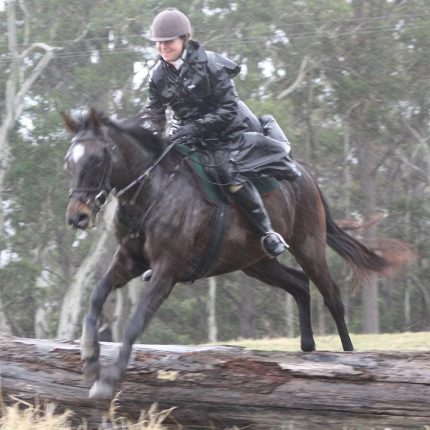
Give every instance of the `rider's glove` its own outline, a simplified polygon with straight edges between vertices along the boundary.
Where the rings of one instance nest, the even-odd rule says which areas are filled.
[[[175,143],[179,144],[183,143],[188,144],[193,144],[198,143],[201,139],[201,128],[199,122],[191,122],[183,125],[173,134],[172,139]]]

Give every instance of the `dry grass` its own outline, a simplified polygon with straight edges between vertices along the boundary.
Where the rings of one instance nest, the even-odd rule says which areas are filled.
[[[430,350],[430,332],[406,332],[404,333],[395,333],[374,335],[370,334],[351,334],[351,338],[354,346],[357,351],[385,350]],[[250,349],[272,351],[285,351],[296,352],[300,350],[300,338],[271,338],[273,339],[246,340],[232,341],[222,344],[241,346]],[[317,350],[322,351],[342,351],[340,340],[337,334],[336,335],[320,336],[315,337]]]
[[[111,403],[108,415],[103,418],[103,423],[102,428],[111,428],[115,430],[164,430],[167,428],[162,425],[165,420],[173,410],[175,408],[170,408],[159,412],[157,404],[152,404],[148,411],[142,410],[138,421],[134,423],[123,417],[118,417],[117,402],[121,392],[116,395],[116,396]]]
[[[11,406],[3,406],[2,411],[2,415],[0,419],[0,428],[6,430],[71,430],[72,428],[69,423],[72,413],[71,411],[67,411],[62,414],[55,414],[55,410],[56,406],[52,403],[48,403],[42,406],[38,404],[34,405],[30,404],[19,399],[15,399],[16,403]]]
[[[0,419],[0,430],[87,430],[88,428],[85,422],[78,426],[72,426],[71,421],[73,413],[67,410],[63,413],[55,413],[56,405],[52,403],[47,403],[42,406],[38,404],[33,405],[16,398],[14,398],[16,403],[11,406],[2,405],[2,413]],[[166,427],[162,425],[164,421],[174,408],[166,410],[158,411],[157,405],[153,404],[147,411],[142,410],[138,422],[133,422],[126,418],[117,416],[117,396],[112,402],[108,413],[102,420],[101,429],[124,430],[166,430]]]

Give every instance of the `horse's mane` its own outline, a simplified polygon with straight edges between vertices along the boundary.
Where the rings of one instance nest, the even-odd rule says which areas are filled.
[[[100,127],[101,123],[102,113],[97,113],[96,112],[97,116],[95,115],[95,111],[91,110],[86,111],[81,111],[77,114],[73,114],[72,119],[73,117],[74,131],[76,134],[82,131],[88,130],[97,131]]]
[[[85,112],[81,112],[74,116],[73,121],[68,129],[73,129],[75,134],[84,131],[91,131],[95,133],[103,133],[102,126],[108,127],[108,133],[112,131],[121,135],[126,135],[136,141],[136,144],[142,145],[157,155],[162,151],[166,143],[160,134],[149,128],[142,126],[142,119],[137,116],[116,120],[105,113],[91,109]]]
[[[103,124],[114,129],[115,130],[120,133],[124,133],[138,141],[138,143],[143,145],[147,148],[156,153],[161,153],[166,143],[159,133],[157,133],[150,129],[143,126],[141,118],[136,116],[122,119],[120,120],[115,120],[110,117],[103,115],[101,118]]]

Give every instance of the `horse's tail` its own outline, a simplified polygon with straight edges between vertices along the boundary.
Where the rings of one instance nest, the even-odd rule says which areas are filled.
[[[324,208],[326,216],[326,224],[327,244],[338,254],[352,265],[352,266],[366,271],[383,272],[390,266],[390,262],[380,255],[377,254],[361,242],[353,237],[351,236],[338,226],[332,216],[327,201],[319,187],[318,188]]]

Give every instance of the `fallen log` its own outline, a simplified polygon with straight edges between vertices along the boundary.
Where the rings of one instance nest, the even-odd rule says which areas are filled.
[[[290,353],[251,351],[236,347],[197,347],[136,345],[126,379],[121,385],[117,414],[136,419],[141,411],[157,401],[161,409],[175,406],[166,423],[177,429],[222,429],[236,427],[249,429],[395,429],[427,428],[430,424],[430,351],[392,352],[381,351],[344,353],[336,352]],[[72,409],[78,422],[85,418],[91,428],[97,428],[109,407],[109,402],[88,399],[88,387],[81,381],[79,347],[77,343],[4,337],[0,337],[0,358],[1,386],[4,402],[13,402],[11,395],[32,403],[36,400],[57,402],[59,409]],[[101,359],[106,363],[114,356],[117,344],[103,343]]]

